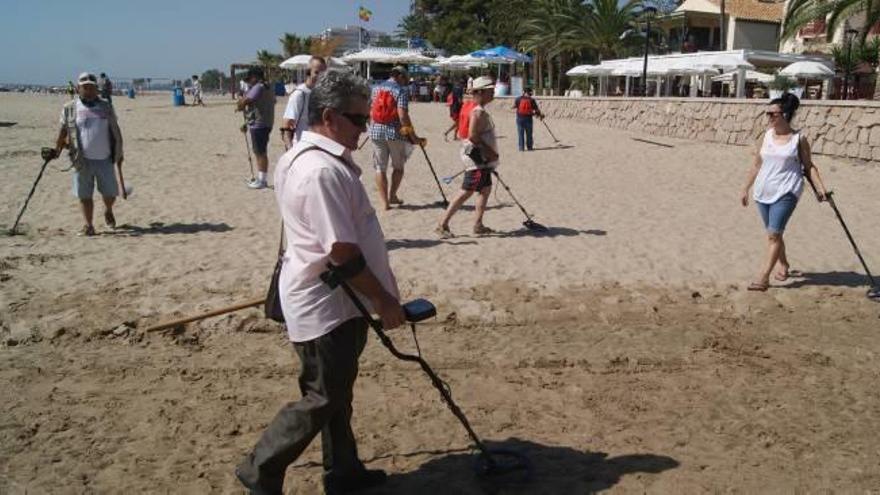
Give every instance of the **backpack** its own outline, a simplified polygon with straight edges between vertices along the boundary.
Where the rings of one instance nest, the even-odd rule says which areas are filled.
[[[520,116],[533,116],[533,108],[531,98],[523,96],[520,99],[517,109],[517,114]]]
[[[383,124],[389,124],[397,122],[399,119],[397,111],[397,101],[393,93],[388,89],[381,88],[377,91],[371,106],[370,118],[374,123]]]
[[[463,103],[459,114],[457,135],[461,140],[468,139],[469,135],[469,128],[471,111],[477,106],[475,101],[471,100],[468,100]]]

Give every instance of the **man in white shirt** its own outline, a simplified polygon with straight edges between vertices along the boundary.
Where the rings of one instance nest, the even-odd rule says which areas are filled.
[[[325,60],[318,56],[313,56],[309,62],[309,74],[305,82],[297,87],[290,95],[283,117],[281,131],[284,144],[286,150],[290,149],[294,143],[299,141],[303,131],[308,128],[308,102],[310,93],[317,79],[327,68]]]
[[[55,156],[59,156],[62,150],[67,146],[74,171],[73,178],[74,193],[79,200],[85,224],[80,231],[80,235],[92,236],[96,233],[93,223],[93,213],[94,207],[93,196],[96,183],[105,207],[104,218],[108,227],[116,228],[116,221],[113,211],[114,202],[119,192],[114,165],[121,170],[123,159],[122,137],[115,112],[110,103],[98,97],[97,77],[90,73],[81,73],[77,85],[78,96],[73,100],[65,104],[60,119],[60,128],[56,141]]]
[[[278,289],[289,336],[302,363],[299,383],[303,399],[285,405],[273,419],[252,451],[236,470],[236,477],[253,493],[282,494],[285,469],[297,459],[319,432],[322,437],[325,494],[347,493],[384,483],[386,476],[382,470],[367,470],[359,459],[351,426],[353,388],[358,369],[358,358],[366,343],[368,324],[343,291],[324,284],[320,277],[330,262],[380,318],[385,329],[393,329],[404,322],[396,281],[390,268],[383,232],[360,179],[361,170],[351,158],[370,117],[370,88],[363,79],[347,72],[327,72],[318,78],[310,96],[309,118],[310,128],[293,147],[282,156],[275,170],[275,190],[282,217],[287,244]]]

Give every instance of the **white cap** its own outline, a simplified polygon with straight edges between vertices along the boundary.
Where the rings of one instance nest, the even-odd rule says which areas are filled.
[[[495,87],[494,82],[490,77],[484,76],[480,76],[474,80],[471,89],[474,90],[479,90],[492,89]]]
[[[84,72],[79,75],[78,80],[78,85],[89,85],[89,84],[97,86],[97,79],[95,75],[88,72]]]

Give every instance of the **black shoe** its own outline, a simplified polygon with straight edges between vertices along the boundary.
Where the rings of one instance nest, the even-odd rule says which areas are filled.
[[[239,468],[235,468],[235,476],[239,481],[248,491],[250,495],[282,495],[282,491],[280,489],[276,490],[268,489],[254,484],[245,480],[242,475]]]
[[[346,475],[342,476],[329,474],[324,477],[324,487],[326,495],[338,495],[371,488],[384,484],[387,480],[387,474],[382,470],[365,470],[353,475]]]

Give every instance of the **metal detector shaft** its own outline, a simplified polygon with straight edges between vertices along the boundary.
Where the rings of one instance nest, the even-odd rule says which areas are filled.
[[[454,401],[447,387],[424,359],[420,356],[408,354],[399,351],[394,345],[392,341],[384,332],[381,322],[376,320],[372,316],[348,284],[344,281],[340,281],[339,284],[373,329],[384,346],[397,358],[406,361],[418,363],[430,379],[435,388],[440,392],[442,398],[449,408],[466,430],[471,439],[490,465],[494,463],[490,452],[475,432],[464,414]]]
[[[560,142],[556,137],[550,128],[548,124],[547,125],[544,119],[540,119],[542,123],[548,131],[556,143],[558,143]]]
[[[243,133],[246,146],[247,154],[250,168],[251,178],[253,180],[255,179],[254,168],[251,153],[251,149],[249,141],[247,136],[248,134],[247,122],[247,118],[248,117],[244,116],[245,122],[243,129],[244,129]]]
[[[365,138],[358,147],[358,150],[362,149],[366,144],[369,140],[369,136],[366,136]]]
[[[441,195],[443,201],[444,207],[449,204],[434,168],[430,160],[423,144],[419,142],[419,146],[430,169],[439,191]]]
[[[17,227],[31,199],[35,192],[37,186],[43,175],[46,168],[48,164],[52,158],[47,158],[44,162],[35,181],[34,182],[25,202],[20,211],[9,233],[15,236]]]
[[[870,282],[871,287],[876,287],[877,285],[874,278],[869,269],[855,241],[834,201],[832,192],[828,191],[826,194],[827,201],[832,208],[848,239],[856,254]],[[817,198],[819,197],[818,191],[809,175],[804,175],[807,179]]]
[[[533,220],[529,214],[519,202],[510,189],[506,184],[501,178],[499,174],[493,169],[492,173],[503,187],[504,187],[508,194],[510,195],[514,202],[530,222]]]

